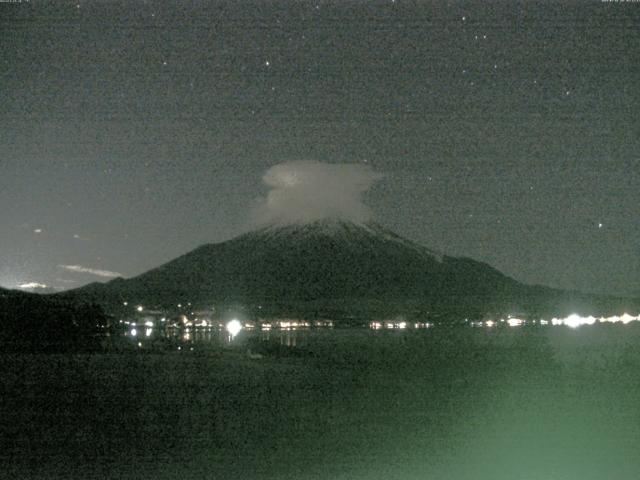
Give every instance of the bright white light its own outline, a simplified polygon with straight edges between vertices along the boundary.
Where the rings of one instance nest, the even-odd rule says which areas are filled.
[[[620,317],[620,321],[622,321],[622,323],[626,324],[632,321],[634,321],[638,318],[632,316],[627,313],[625,313]]]
[[[145,330],[145,334],[148,338],[149,337],[152,335],[152,328],[146,328]]]
[[[582,324],[582,320],[581,317],[576,314],[572,314],[565,319],[563,323],[568,326],[572,328],[576,328]]]
[[[131,335],[135,337],[137,335],[137,331],[134,327],[134,329],[131,329]]]
[[[576,314],[572,314],[563,320],[559,320],[560,324],[563,324],[572,328],[576,328],[582,325],[593,325],[596,321],[595,317],[591,316],[586,317],[582,317]]]
[[[485,322],[485,325],[490,328],[494,326],[495,324],[495,322],[491,320],[489,320]]]
[[[226,328],[229,334],[233,337],[235,337],[242,329],[242,324],[237,319],[233,319],[226,324]]]
[[[153,327],[154,325],[155,324],[151,321],[146,321],[145,324],[146,327]]]
[[[145,309],[141,306],[137,306],[136,309],[139,312],[141,312]]]
[[[523,321],[523,320],[516,318],[509,318],[507,322],[510,327],[513,327],[522,325]]]
[[[398,324],[398,328],[401,329],[405,329],[407,324],[405,323],[407,322],[401,322]]]

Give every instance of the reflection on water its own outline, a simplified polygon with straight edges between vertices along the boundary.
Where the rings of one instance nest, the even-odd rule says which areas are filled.
[[[185,347],[202,346],[244,346],[247,342],[256,340],[278,344],[287,347],[302,347],[306,345],[311,332],[328,331],[333,328],[333,323],[308,322],[292,321],[266,323],[259,325],[248,323],[242,324],[236,321],[231,321],[226,324],[211,322],[207,324],[201,323],[189,326],[145,326],[143,337],[140,329],[132,321],[123,335],[140,348],[172,345],[177,350],[186,351]],[[161,344],[162,340],[168,344]]]
[[[373,321],[369,323],[369,328],[375,330],[379,330],[383,329],[392,330],[396,329],[401,330],[408,329],[421,329],[430,328],[434,326],[434,324],[430,322],[409,322],[402,320],[390,320],[386,321]]]
[[[308,329],[304,330],[298,329],[297,330],[291,329],[286,330],[276,331],[270,330],[261,332],[259,337],[261,341],[269,342],[274,341],[284,346],[291,347],[299,347],[306,346],[308,342],[310,333]]]

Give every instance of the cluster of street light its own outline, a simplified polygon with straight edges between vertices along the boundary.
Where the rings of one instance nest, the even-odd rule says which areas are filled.
[[[640,315],[635,316],[626,313],[605,317],[583,316],[572,314],[563,318],[554,317],[549,320],[543,319],[528,319],[512,316],[495,320],[491,319],[474,321],[464,319],[464,324],[473,327],[481,327],[492,328],[500,326],[517,327],[526,325],[553,326],[564,326],[575,328],[585,325],[589,325],[609,323],[617,323],[626,324],[636,321],[640,321]],[[321,321],[311,322],[299,320],[286,320],[263,323],[257,325],[253,322],[242,322],[236,318],[232,319],[225,324],[205,320],[205,319],[190,321],[184,314],[181,318],[184,327],[188,333],[191,327],[210,328],[218,327],[225,330],[233,340],[242,330],[251,330],[258,326],[263,331],[275,328],[282,330],[289,330],[304,329],[312,327],[333,327],[333,321]],[[396,320],[376,321],[369,322],[368,327],[374,330],[401,330],[410,329],[414,330],[431,328],[435,324],[431,322],[409,322],[405,320],[397,319]],[[128,333],[132,338],[142,334],[136,327],[144,327],[144,336],[151,337],[155,323],[149,319],[143,322],[127,321],[120,320],[131,328]],[[164,323],[167,319],[163,317],[160,321]]]
[[[589,316],[582,316],[575,313],[563,318],[554,317],[549,320],[544,319],[534,320],[530,320],[514,317],[502,318],[496,321],[490,320],[476,322],[472,322],[472,326],[481,326],[492,327],[505,322],[509,327],[515,327],[525,325],[539,325],[544,326],[548,325],[557,326],[566,326],[572,328],[576,328],[585,325],[593,325],[597,323],[618,323],[627,324],[634,321],[640,321],[640,315],[636,316],[625,313],[623,315],[603,316],[599,317]]]
[[[491,319],[485,320],[472,321],[465,319],[464,324],[474,327],[484,327],[491,328],[503,325],[511,327],[517,327],[525,325],[556,326],[566,326],[572,328],[576,328],[583,325],[593,325],[597,323],[619,323],[626,324],[636,321],[640,321],[640,315],[636,316],[625,313],[624,314],[605,317],[583,316],[576,314],[572,314],[563,318],[559,318],[555,317],[549,320],[543,319],[533,320],[510,316],[496,320]],[[369,328],[375,330],[387,329],[389,330],[420,329],[433,327],[434,323],[426,322],[388,321],[373,321],[369,323]]]

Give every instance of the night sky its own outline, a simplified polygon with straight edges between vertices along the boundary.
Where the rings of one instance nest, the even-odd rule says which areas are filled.
[[[269,191],[262,178],[273,165],[301,161],[365,165],[380,176],[364,197],[378,222],[435,250],[485,261],[520,281],[573,289],[621,294],[640,293],[640,2],[501,2],[317,1],[33,2],[0,3],[0,285],[11,288],[33,281],[60,289],[139,274],[205,243],[223,241],[247,229],[251,213]]]

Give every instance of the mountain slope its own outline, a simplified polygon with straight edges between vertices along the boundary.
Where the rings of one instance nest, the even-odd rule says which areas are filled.
[[[469,259],[442,255],[401,237],[376,224],[358,224],[340,221],[326,220],[302,225],[269,226],[221,243],[204,245],[155,269],[130,279],[117,279],[105,284],[92,284],[66,294],[109,305],[117,305],[125,301],[166,308],[189,302],[196,308],[217,304],[267,305],[271,310],[304,310],[345,311],[367,305],[392,311],[399,305],[411,305],[414,310],[467,312],[475,314],[507,308],[526,306],[530,309],[543,298],[561,298],[559,291],[522,285],[486,264]]]

